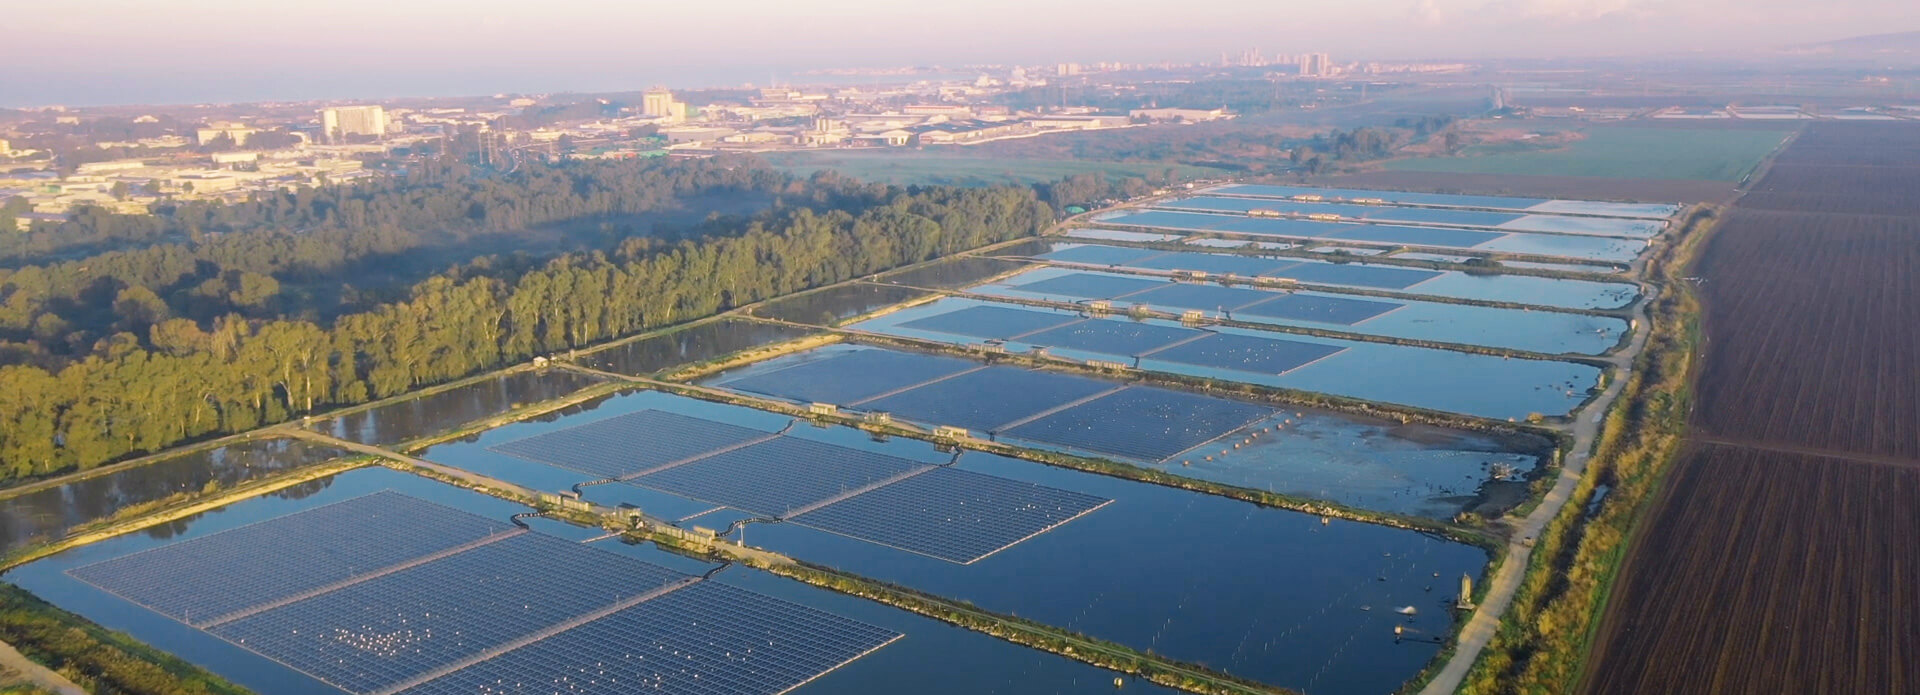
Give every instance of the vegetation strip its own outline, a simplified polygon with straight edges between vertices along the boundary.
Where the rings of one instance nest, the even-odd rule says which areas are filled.
[[[1647,263],[1646,277],[1663,289],[1650,306],[1651,334],[1617,402],[1609,412],[1591,466],[1578,481],[1566,503],[1537,538],[1523,580],[1491,643],[1481,654],[1458,692],[1470,695],[1489,693],[1561,693],[1577,684],[1585,655],[1624,553],[1626,539],[1656,492],[1684,433],[1691,400],[1690,375],[1699,344],[1699,304],[1684,275],[1711,230],[1711,212],[1696,212],[1677,238]],[[1587,508],[1602,483],[1610,487],[1599,513],[1590,517]]]

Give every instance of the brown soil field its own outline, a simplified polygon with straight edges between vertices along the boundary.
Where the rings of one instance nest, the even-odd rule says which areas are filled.
[[[1606,695],[1693,693],[1895,694],[1920,690],[1920,553],[1911,551],[1920,534],[1920,468],[1871,464],[1716,445],[1697,445],[1679,461],[1655,516],[1648,520],[1612,597],[1619,610],[1612,617],[1586,692]]]
[[[1920,217],[1815,214],[1744,210],[1744,199],[1709,243],[1698,267],[1708,340],[1703,354],[1694,419],[1696,430],[1717,438],[1770,442],[1844,451],[1920,458],[1920,221]]]
[[[1920,168],[1860,165],[1807,164],[1776,162],[1762,182],[1741,199],[1740,207],[1748,209],[1782,210],[1804,212],[1880,215],[1920,215]],[[1912,161],[1920,162],[1920,152]]]
[[[1329,186],[1462,194],[1519,196],[1643,202],[1724,202],[1732,198],[1735,192],[1733,183],[1691,180],[1662,180],[1553,176],[1542,176],[1404,171],[1369,171],[1314,178],[1312,184]]]
[[[1920,236],[1920,215],[1835,213],[1845,200],[1875,210],[1902,210],[1916,191],[1891,185],[1920,171],[1920,157],[1897,166],[1861,164],[1920,141],[1919,125],[1822,123],[1811,126],[1779,159],[1758,188],[1723,219],[1698,266],[1707,340],[1697,377],[1693,443],[1673,465],[1662,496],[1639,526],[1614,589],[1584,676],[1587,693],[1745,694],[1750,693],[1920,693],[1920,458]],[[1809,177],[1810,167],[1871,167],[1879,177]]]

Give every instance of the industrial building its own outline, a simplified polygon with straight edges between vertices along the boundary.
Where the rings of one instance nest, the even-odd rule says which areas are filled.
[[[361,106],[334,107],[321,110],[322,132],[328,140],[337,142],[348,136],[359,136],[384,137],[388,132],[388,119],[384,107],[377,105],[364,105]]]

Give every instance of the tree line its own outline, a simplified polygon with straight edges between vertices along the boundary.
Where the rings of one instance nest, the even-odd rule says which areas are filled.
[[[662,210],[697,216],[703,204],[716,207],[777,200],[824,209],[872,204],[885,190],[827,177],[798,182],[752,160],[587,162],[528,166],[510,176],[490,176],[444,157],[395,177],[362,184],[261,194],[241,204],[190,202],[157,206],[152,215],[123,215],[89,207],[0,243],[0,247],[28,255],[111,247],[116,250],[0,270],[0,365],[30,363],[54,369],[91,351],[101,338],[124,331],[144,336],[151,325],[175,316],[206,322],[231,312],[252,319],[295,317],[321,319],[406,297],[407,287],[433,272],[486,255],[529,251],[542,258],[564,250],[608,249],[628,238],[650,235],[672,238],[711,230],[662,228]],[[495,259],[481,272],[500,273],[503,261]]]
[[[669,241],[644,237],[626,238],[611,250],[570,253],[513,273],[491,273],[482,265],[441,273],[413,285],[404,298],[323,322],[297,318],[258,319],[234,311],[205,322],[179,317],[159,318],[144,328],[106,334],[83,356],[55,369],[26,363],[0,367],[0,481],[78,470],[196,438],[241,431],[338,406],[360,403],[530,358],[708,315],[747,303],[1037,232],[1053,222],[1053,212],[1030,187],[911,189],[870,187],[861,204],[817,211],[809,207],[776,208],[726,233]],[[559,213],[554,202],[517,198],[473,212],[527,222]],[[182,254],[181,268],[199,266],[194,250],[170,246],[140,251]],[[237,302],[264,291],[241,276],[232,288]],[[377,215],[337,210],[342,225],[369,222]],[[611,192],[574,198],[605,201],[591,210],[615,209]],[[573,190],[596,185],[591,177],[572,181]],[[144,280],[170,285],[171,274]],[[423,195],[421,206],[446,206]]]

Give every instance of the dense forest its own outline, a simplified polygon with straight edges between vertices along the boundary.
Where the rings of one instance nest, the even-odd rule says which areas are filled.
[[[828,175],[798,183],[754,167],[716,162],[663,165],[566,164],[517,185],[459,175],[444,182],[395,182],[226,208],[182,209],[157,217],[185,233],[225,232],[217,238],[159,245],[43,267],[25,267],[0,277],[7,331],[29,330],[29,339],[88,344],[57,365],[19,361],[0,367],[0,481],[84,468],[198,437],[240,431],[340,405],[363,402],[525,359],[711,314],[738,305],[1040,231],[1055,217],[1033,188],[915,189],[863,186]],[[731,187],[809,195],[820,205],[775,206],[749,219],[710,220],[677,240],[631,235],[608,248],[569,253],[531,264],[466,263],[413,284],[403,298],[318,321],[288,307],[255,309],[286,298],[275,277],[327,274],[387,248],[384,234],[412,237],[413,229],[452,226],[458,217],[503,228],[634,210],[648,198],[713,192]],[[342,249],[308,240],[324,227],[364,243]],[[225,311],[205,319],[204,302]],[[673,184],[647,183],[649,171]]]
[[[149,326],[178,316],[204,323],[232,313],[251,319],[298,318],[321,320],[406,298],[410,284],[486,256],[484,273],[500,274],[508,264],[526,265],[564,251],[610,250],[631,237],[648,236],[668,241],[709,232],[700,228],[706,215],[797,205],[823,209],[867,206],[885,191],[825,177],[797,182],[751,160],[711,160],[690,162],[617,162],[525,167],[510,176],[486,176],[456,164],[434,164],[372,183],[267,194],[236,206],[197,202],[160,206],[150,215],[120,215],[97,209],[79,209],[64,222],[40,223],[27,233],[0,236],[0,247],[42,262],[0,269],[0,364],[35,364],[54,369],[91,351],[100,338],[123,332],[145,337]],[[115,248],[91,255],[72,253],[81,248]],[[44,260],[48,253],[81,256],[70,260]],[[527,252],[532,258],[499,256]]]

